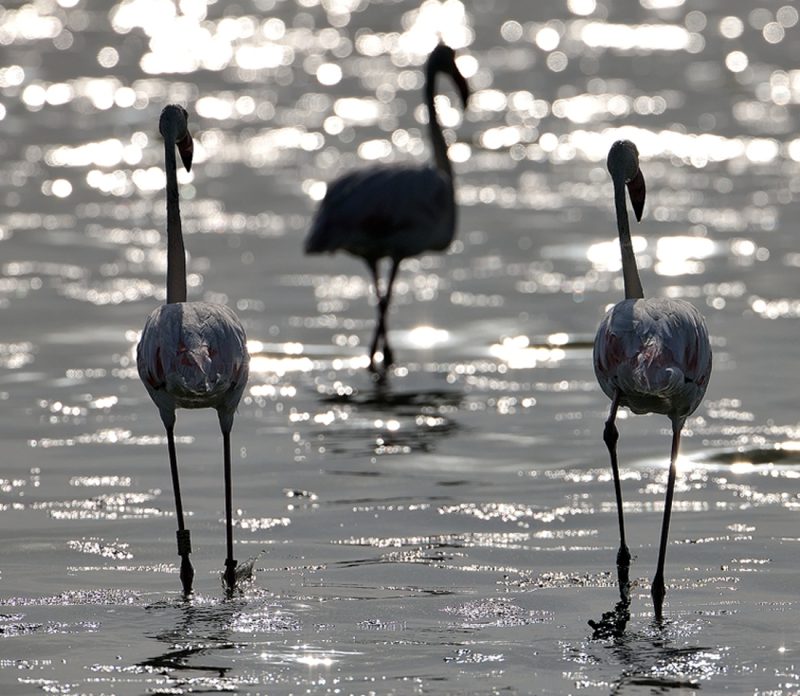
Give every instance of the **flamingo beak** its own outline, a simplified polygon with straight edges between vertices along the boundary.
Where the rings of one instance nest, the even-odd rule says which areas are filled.
[[[187,131],[183,138],[176,143],[182,161],[187,172],[191,170],[191,167],[193,155],[193,140],[191,134]]]
[[[626,183],[633,208],[637,221],[641,222],[646,194],[646,189],[645,180],[640,169],[633,178]]]

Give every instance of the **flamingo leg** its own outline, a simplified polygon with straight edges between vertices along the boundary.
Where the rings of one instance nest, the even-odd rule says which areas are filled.
[[[180,577],[185,595],[191,594],[194,575],[194,570],[189,557],[191,550],[191,544],[190,531],[184,527],[184,516],[180,488],[173,425],[166,425],[170,463],[175,501],[178,529],[176,533],[178,553],[181,557]]]
[[[386,317],[391,299],[392,291],[400,263],[398,260],[393,260],[383,300],[384,303],[379,323],[381,335],[383,340],[384,368],[390,367],[393,363],[393,353],[389,345],[388,340],[386,324]]]
[[[629,591],[629,569],[631,557],[626,541],[624,522],[622,493],[620,479],[616,447],[619,436],[615,421],[620,402],[621,394],[617,391],[612,402],[608,418],[605,424],[603,438],[609,452],[614,482],[620,537],[620,545],[617,557],[617,563],[618,579],[621,599],[627,599]]]
[[[399,267],[399,261],[393,261],[385,292],[381,295],[377,262],[370,259],[367,263],[373,278],[377,300],[378,317],[370,348],[370,370],[376,371],[375,356],[382,342],[383,362],[384,368],[389,367],[393,362],[393,354],[388,342],[386,328],[386,316],[391,298],[392,289]]]
[[[231,466],[230,443],[230,429],[223,429],[224,467],[225,499],[226,527],[226,542],[227,554],[225,564],[225,572],[224,576],[228,591],[231,592],[235,589],[237,561],[233,557],[233,535],[232,512],[232,483]]]
[[[676,475],[676,461],[678,453],[683,422],[673,421],[673,433],[670,464],[660,542],[657,569],[651,585],[651,593],[653,600],[656,620],[661,622],[663,601],[666,593],[664,578],[664,569],[671,513]]]
[[[372,276],[373,283],[377,300],[378,316],[369,351],[370,358],[369,369],[374,372],[376,371],[375,360],[375,355],[378,349],[378,345],[381,334],[380,325],[381,327],[382,308],[383,302],[380,287],[377,260],[367,260],[367,264]]]

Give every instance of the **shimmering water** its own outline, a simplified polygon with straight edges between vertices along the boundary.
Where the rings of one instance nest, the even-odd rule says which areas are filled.
[[[547,3],[330,0],[207,2],[38,0],[0,8],[0,200],[0,399],[3,466],[0,472],[0,692],[11,694],[341,693],[800,693],[797,577],[800,439],[796,402],[799,140],[795,135],[800,92],[798,12],[788,1],[656,0]],[[654,626],[648,590],[656,556],[669,444],[668,421],[654,416],[619,419],[634,584],[630,612],[616,605],[614,562],[617,544],[613,489],[601,433],[608,406],[591,373],[590,340],[606,306],[622,297],[605,153],[619,136],[638,143],[648,187],[646,216],[635,237],[646,293],[688,298],[704,311],[713,338],[716,364],[706,401],[687,425],[668,558],[666,624]],[[254,356],[251,381],[234,428],[237,557],[254,559],[255,579],[239,596],[225,601],[219,578],[224,552],[221,445],[213,412],[179,413],[179,454],[198,574],[194,600],[179,598],[171,488],[162,425],[136,374],[132,355],[144,317],[164,296],[163,148],[155,124],[167,100],[187,104],[196,141],[193,173],[180,175],[192,298],[228,302],[245,322]],[[333,175],[366,162],[425,158],[421,63],[440,35],[455,47],[476,94],[464,118],[447,92],[438,102],[452,142],[461,210],[459,237],[448,254],[408,261],[398,281],[390,327],[399,363],[385,386],[374,385],[363,367],[374,314],[363,267],[350,257],[305,258],[300,249],[310,214]]]

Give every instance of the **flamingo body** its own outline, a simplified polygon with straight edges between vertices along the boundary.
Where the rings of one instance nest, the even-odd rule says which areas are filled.
[[[703,318],[694,306],[682,300],[659,298],[638,298],[621,301],[610,309],[599,325],[594,344],[594,370],[602,390],[612,400],[619,393],[619,404],[638,414],[651,413],[665,414],[674,419],[684,419],[697,409],[706,391],[712,363],[708,334]]]
[[[456,227],[456,207],[452,169],[444,136],[437,118],[434,101],[436,76],[440,73],[448,74],[457,86],[464,107],[469,96],[469,88],[465,79],[458,69],[453,49],[440,43],[432,52],[427,60],[424,98],[428,113],[430,136],[434,158],[434,166],[376,165],[346,174],[331,183],[314,217],[305,244],[306,253],[313,254],[343,250],[363,259],[370,270],[378,300],[378,317],[370,348],[370,369],[375,370],[376,353],[382,344],[383,369],[392,364],[393,358],[387,337],[386,316],[391,299],[392,287],[402,260],[429,251],[444,251],[453,240]],[[380,288],[378,262],[384,258],[391,259],[391,267],[383,293]]]
[[[441,251],[448,247],[454,237],[456,213],[451,175],[434,167],[392,166],[378,165],[349,173],[332,183],[316,214],[305,245],[305,252],[311,254],[343,250],[361,258],[378,260],[382,258],[402,259],[430,251]]]
[[[215,408],[223,416],[232,418],[246,386],[249,369],[249,360],[244,329],[235,314],[227,306],[203,302],[184,302],[163,305],[155,309],[146,321],[137,352],[137,365],[140,377],[150,396],[161,412],[173,412],[177,408]]]

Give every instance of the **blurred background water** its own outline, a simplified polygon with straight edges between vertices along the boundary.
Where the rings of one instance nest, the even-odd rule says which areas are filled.
[[[7,694],[344,693],[800,693],[797,579],[800,441],[796,403],[800,181],[798,9],[786,0],[568,0],[564,2],[356,0],[123,0],[37,0],[0,5],[0,319],[0,478],[0,689]],[[645,217],[634,236],[646,294],[688,298],[704,312],[713,338],[715,368],[705,402],[686,425],[667,565],[667,622],[654,627],[648,589],[656,558],[669,447],[667,418],[620,416],[620,449],[634,584],[627,628],[596,632],[587,625],[615,607],[616,515],[602,428],[608,406],[591,373],[591,339],[605,307],[623,297],[606,150],[621,136],[637,142],[648,187]],[[234,429],[237,555],[257,558],[255,583],[227,601],[218,581],[224,555],[221,443],[212,411],[180,412],[177,428],[184,498],[194,539],[197,595],[188,603],[179,597],[172,499],[163,427],[136,374],[134,350],[145,316],[165,298],[164,173],[157,114],[168,101],[186,104],[196,144],[192,173],[179,172],[192,297],[230,304],[246,324],[253,358],[250,383]],[[363,264],[346,256],[306,258],[300,250],[310,215],[334,175],[373,161],[423,161],[427,155],[421,64],[440,37],[459,50],[459,64],[476,92],[465,115],[447,90],[437,101],[451,147],[461,211],[458,237],[447,254],[408,260],[398,280],[390,325],[399,364],[382,387],[364,369],[374,313]]]

